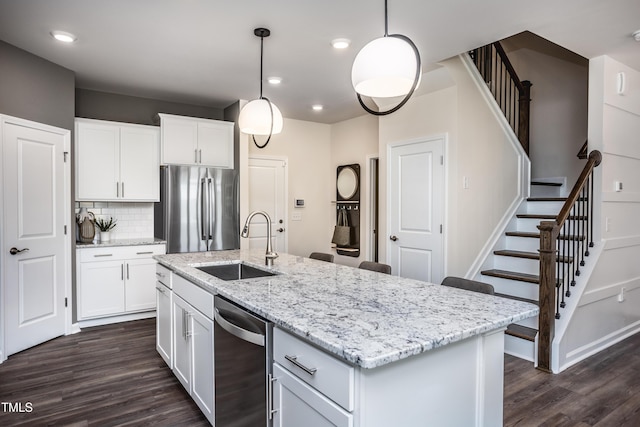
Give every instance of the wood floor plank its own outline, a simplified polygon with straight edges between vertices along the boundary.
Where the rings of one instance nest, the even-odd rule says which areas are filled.
[[[132,322],[89,328],[77,334],[58,338],[12,356],[0,366],[0,401],[25,404],[29,402],[34,406],[31,413],[15,413],[0,410],[0,426],[37,426],[41,425],[86,426],[209,426],[208,422],[160,357],[155,350],[155,319],[147,319]]]
[[[75,427],[98,426],[184,426],[205,427],[210,425],[155,350],[155,318],[85,329],[81,333],[56,339],[12,356],[0,366],[0,402],[31,403],[34,411],[27,413],[13,413],[0,409],[0,427],[55,425]],[[548,374],[533,368],[531,363],[505,354],[504,403],[504,426],[609,427],[640,425],[640,334],[627,339],[556,375]]]

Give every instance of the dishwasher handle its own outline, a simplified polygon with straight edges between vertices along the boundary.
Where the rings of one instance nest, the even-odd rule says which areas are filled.
[[[246,330],[232,323],[226,319],[224,317],[216,307],[214,317],[216,322],[226,331],[235,336],[243,340],[254,344],[260,346],[265,347],[265,336],[261,334]]]

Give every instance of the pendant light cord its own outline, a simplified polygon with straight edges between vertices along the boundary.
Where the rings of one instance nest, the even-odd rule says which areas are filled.
[[[261,36],[261,43],[260,64],[260,99],[263,99],[263,46],[264,38],[265,37]]]
[[[385,14],[384,12],[385,20],[385,28],[384,37],[387,37],[388,35],[388,13],[387,0],[385,0]]]

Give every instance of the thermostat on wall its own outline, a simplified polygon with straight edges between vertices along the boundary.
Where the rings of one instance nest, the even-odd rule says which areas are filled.
[[[305,203],[304,200],[305,199],[295,199],[295,208],[303,208]]]

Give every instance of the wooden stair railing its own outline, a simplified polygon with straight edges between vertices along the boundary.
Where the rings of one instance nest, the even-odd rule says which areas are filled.
[[[499,42],[496,42],[476,49],[470,52],[470,56],[478,69],[519,140],[525,152],[529,155],[529,141],[530,89],[532,85],[530,81],[520,81],[504,50]]]
[[[585,141],[577,155],[578,158],[581,159],[587,159],[588,155],[588,140],[585,140]]]
[[[565,308],[565,297],[571,296],[571,287],[575,285],[575,277],[580,275],[580,267],[585,266],[585,257],[589,257],[589,248],[593,246],[593,193],[594,189],[593,170],[601,163],[602,155],[599,151],[595,150],[589,154],[587,163],[562,208],[554,221],[542,221],[538,227],[540,231],[540,264],[539,301],[540,311],[538,319],[538,369],[551,373],[551,346],[555,330],[555,320],[560,318],[560,308]],[[574,262],[570,264],[555,261],[566,257],[573,257]]]

